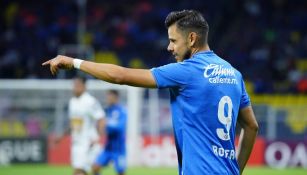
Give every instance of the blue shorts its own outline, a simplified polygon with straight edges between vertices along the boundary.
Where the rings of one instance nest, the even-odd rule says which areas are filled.
[[[114,165],[114,167],[117,173],[121,173],[125,172],[127,166],[126,165],[126,154],[124,153],[116,153],[109,151],[102,151],[98,156],[95,162],[95,164],[103,167],[108,165],[109,163],[109,162],[113,161]]]

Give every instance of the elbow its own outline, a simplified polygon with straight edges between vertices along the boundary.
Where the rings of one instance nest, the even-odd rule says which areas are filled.
[[[242,125],[241,125],[243,130],[249,132],[258,133],[259,129],[259,125],[258,125],[257,121],[253,121],[255,122],[247,123],[249,124],[246,123]]]
[[[248,126],[248,128],[250,131],[254,131],[252,132],[258,133],[259,129],[259,126],[257,122],[254,123]]]
[[[124,79],[123,75],[115,75],[117,76],[113,76],[112,79],[111,83],[118,84],[124,84]]]
[[[119,70],[110,73],[109,76],[109,81],[110,83],[119,84],[125,84],[125,71],[122,69],[117,69]]]

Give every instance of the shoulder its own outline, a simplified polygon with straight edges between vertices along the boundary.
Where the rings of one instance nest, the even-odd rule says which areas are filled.
[[[82,97],[83,102],[88,104],[91,105],[96,104],[98,101],[96,98],[89,93],[87,92],[85,92]]]
[[[191,61],[188,61],[191,59],[186,59],[188,60],[185,60],[181,62],[171,63],[161,66],[153,68],[150,70],[161,69],[171,68],[173,69],[185,67],[190,65],[188,64],[191,64]]]
[[[88,100],[93,100],[91,101],[95,100],[95,97],[90,94],[91,93],[85,92],[84,93],[82,96],[83,99]]]
[[[121,104],[118,104],[117,107],[117,109],[123,113],[126,113],[127,110],[125,106]]]
[[[152,68],[151,71],[155,76],[160,75],[171,76],[175,76],[180,75],[180,78],[183,75],[190,75],[188,74],[187,74],[190,70],[191,61],[185,61],[176,63],[171,63],[158,67]]]

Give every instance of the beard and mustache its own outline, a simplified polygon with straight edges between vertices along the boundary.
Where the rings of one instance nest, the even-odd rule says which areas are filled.
[[[191,56],[191,52],[192,54],[191,50],[188,49],[184,54],[183,53],[182,59],[178,60],[176,59],[177,62],[181,62],[185,60],[190,58]],[[179,55],[174,55],[175,57]]]

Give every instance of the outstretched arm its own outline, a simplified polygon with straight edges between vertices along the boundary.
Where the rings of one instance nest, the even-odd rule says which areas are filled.
[[[258,124],[255,118],[254,113],[251,106],[247,106],[249,107],[244,108],[239,111],[238,121],[242,128],[242,130],[239,142],[238,157],[238,162],[240,170],[241,175],[243,171],[251,153],[254,144],[258,131]]]
[[[127,68],[111,64],[96,63],[89,61],[82,61],[80,66],[80,70],[93,76],[99,79],[115,84],[124,84],[132,86],[140,87],[155,88],[156,84],[155,80],[150,70],[146,69],[135,69]],[[73,58],[65,56],[59,55],[55,58],[50,60],[43,63],[42,66],[50,65],[50,70],[52,74],[56,74],[59,69],[71,69],[74,67]]]

